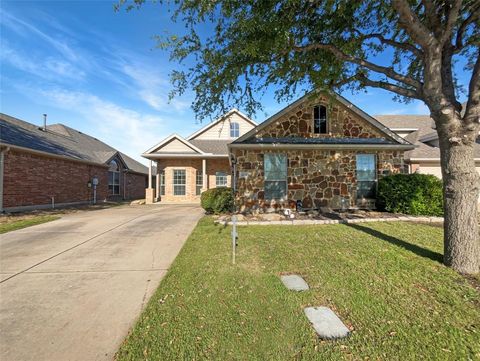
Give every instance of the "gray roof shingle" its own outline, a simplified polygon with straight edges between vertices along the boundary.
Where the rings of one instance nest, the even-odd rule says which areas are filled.
[[[193,139],[189,141],[189,142],[206,153],[211,153],[217,155],[228,155],[228,149],[227,145],[231,143],[234,140],[218,140],[214,139],[210,140],[206,139]]]
[[[77,160],[101,164],[105,164],[118,152],[128,168],[132,171],[144,174],[148,174],[148,170],[145,166],[121,152],[93,137],[62,124],[47,125],[47,132],[35,125],[13,117],[0,113],[0,142],[6,144],[48,153],[56,155],[63,156]]]
[[[414,158],[438,160],[440,157],[440,152],[439,148],[430,145],[422,141],[424,139],[436,135],[436,130],[432,127],[434,124],[433,119],[428,115],[376,115],[374,117],[386,126],[392,129],[411,128],[418,129],[404,138],[413,144],[417,147],[413,150],[405,152],[405,159],[410,159]],[[480,137],[478,137],[475,145],[474,146],[474,158],[480,158]]]

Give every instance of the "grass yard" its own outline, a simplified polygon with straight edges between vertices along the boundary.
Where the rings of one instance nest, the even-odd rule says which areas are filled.
[[[35,225],[52,221],[60,218],[59,216],[51,215],[40,215],[38,216],[33,216],[26,218],[17,219],[13,218],[0,223],[0,234],[6,233],[12,231],[28,227]]]
[[[117,355],[118,360],[339,360],[408,360],[417,359],[440,360],[480,360],[480,296],[477,279],[468,280],[442,265],[442,228],[410,223],[368,223],[349,225],[296,226],[252,226],[239,228],[239,244],[236,266],[231,265],[231,228],[213,224],[212,218],[206,217],[197,226]],[[330,306],[353,332],[349,338],[333,342],[318,340],[303,313],[303,306]],[[311,291],[295,293],[284,288],[279,279],[281,273],[299,273],[310,283]]]

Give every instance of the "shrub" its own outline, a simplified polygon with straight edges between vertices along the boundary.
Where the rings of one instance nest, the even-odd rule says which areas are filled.
[[[413,173],[415,174],[398,174],[387,176],[379,180],[378,186],[377,203],[378,208],[389,212],[409,214],[410,215],[418,215],[443,216],[443,204],[442,181],[433,175],[421,174]]]
[[[232,189],[225,187],[220,188],[213,188],[206,191],[201,194],[201,205],[204,210],[208,213],[212,213],[217,214],[229,212],[233,210],[234,201]]]

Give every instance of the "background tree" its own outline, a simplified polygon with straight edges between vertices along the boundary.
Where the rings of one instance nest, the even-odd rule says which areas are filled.
[[[444,263],[463,273],[478,273],[480,265],[480,243],[477,208],[480,182],[474,163],[473,147],[479,132],[480,94],[480,1],[442,0],[342,0],[276,1],[270,0],[234,1],[189,0],[173,2],[173,20],[181,20],[186,27],[185,34],[158,37],[159,46],[170,50],[171,60],[187,63],[184,70],[171,73],[176,95],[192,87],[197,95],[192,106],[199,117],[220,113],[233,105],[241,107],[251,114],[262,107],[258,99],[269,86],[275,86],[277,100],[287,100],[301,95],[300,91],[315,89],[329,90],[360,89],[367,87],[381,88],[391,92],[401,101],[416,99],[423,101],[429,109],[439,135],[445,211],[444,242]],[[454,62],[461,62],[471,76],[466,93],[468,100],[463,108],[459,100],[460,88],[456,82]],[[145,0],[136,0],[127,7],[141,6]]]

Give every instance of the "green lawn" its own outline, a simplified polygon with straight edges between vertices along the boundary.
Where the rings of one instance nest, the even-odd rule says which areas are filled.
[[[294,226],[252,226],[239,228],[239,248],[235,267],[230,262],[230,229],[215,224],[208,217],[201,220],[117,355],[118,360],[333,360],[339,359],[402,360],[422,359],[435,360],[480,360],[480,293],[472,285],[476,280],[467,280],[441,264],[442,228],[410,223],[367,223],[350,225]],[[332,308],[353,331],[349,338],[335,342],[318,340],[303,313],[303,307],[325,305]],[[280,273],[301,273],[312,289],[303,293],[295,293],[284,288],[279,279]]]
[[[14,220],[8,220],[10,221],[0,223],[0,234],[6,233],[12,231],[19,229],[24,228],[43,223],[52,221],[60,218],[59,216],[51,215],[39,215],[41,216],[36,216],[24,219]]]

